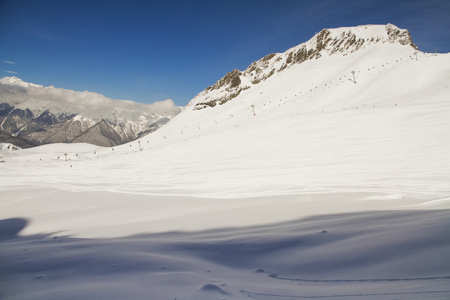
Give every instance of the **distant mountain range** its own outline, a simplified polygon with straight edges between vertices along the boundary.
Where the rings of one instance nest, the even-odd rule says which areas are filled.
[[[43,86],[25,82],[15,76],[0,78],[0,142],[11,143],[23,148],[52,143],[89,143],[101,146],[114,146],[132,141],[154,131],[172,119],[180,110],[171,100],[167,100],[148,105],[125,100],[113,100],[99,94],[90,92],[78,92],[59,88]]]

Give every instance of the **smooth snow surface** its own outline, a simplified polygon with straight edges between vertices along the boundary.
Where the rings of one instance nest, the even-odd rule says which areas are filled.
[[[85,144],[56,144],[15,151],[1,150],[0,180],[0,299],[322,299],[449,299],[450,290],[450,55],[421,53],[402,45],[380,44],[350,54],[326,56],[294,66],[245,91],[225,104],[193,111],[193,102],[164,127],[136,142],[113,148],[102,148]]]

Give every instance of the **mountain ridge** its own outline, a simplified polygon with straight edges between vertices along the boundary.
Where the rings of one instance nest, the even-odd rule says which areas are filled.
[[[309,60],[316,59],[326,55],[330,56],[337,54],[345,56],[355,52],[367,46],[383,43],[397,44],[403,46],[407,46],[417,50],[418,48],[413,42],[410,34],[407,29],[401,29],[392,24],[385,25],[362,25],[354,27],[345,27],[330,29],[325,28],[315,35],[308,41],[293,47],[282,53],[271,53],[256,61],[251,64],[243,71],[235,69],[228,73],[213,85],[208,87],[197,95],[187,106],[194,106],[195,111],[223,104],[235,98],[242,92],[254,86],[276,74],[286,69]]]

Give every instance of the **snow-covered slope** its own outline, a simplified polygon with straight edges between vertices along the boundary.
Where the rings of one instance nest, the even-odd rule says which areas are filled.
[[[46,87],[25,82],[16,77],[5,77],[0,80],[0,131],[4,134],[10,134],[9,138],[18,137],[28,141],[32,144],[36,144],[84,142],[95,144],[101,146],[113,146],[134,140],[157,129],[168,121],[179,112],[179,107],[175,106],[171,100],[167,100],[147,105],[127,100],[113,100],[99,94],[85,91],[79,92],[53,87]],[[105,129],[97,134],[93,134],[94,129],[102,125]]]
[[[190,299],[290,299],[314,298],[359,299],[426,299],[447,297],[450,278],[449,252],[450,166],[450,87],[450,54],[425,54],[414,47],[406,31],[387,26],[369,25],[323,31],[304,44],[253,64],[261,70],[259,74],[270,74],[275,64],[281,64],[272,75],[253,83],[257,72],[234,71],[198,95],[174,118],[159,130],[131,143],[111,148],[103,148],[85,144],[55,144],[5,153],[0,174],[0,218],[9,218],[4,236],[10,237],[4,257],[11,274],[7,281],[14,290],[5,294],[53,299],[70,296],[81,298],[117,299],[121,298]],[[312,49],[313,56],[288,65],[288,59],[301,49]],[[16,238],[19,231],[24,235],[45,233],[50,235]],[[72,239],[65,234],[102,239]],[[328,35],[326,46],[316,47]],[[55,259],[45,253],[59,253]]]
[[[255,86],[276,74],[284,73],[285,70],[310,60],[316,60],[322,57],[335,56],[346,56],[359,50],[370,49],[383,44],[383,48],[389,51],[396,49],[412,48],[418,49],[413,43],[408,30],[401,29],[391,24],[386,25],[370,25],[348,28],[324,29],[308,41],[292,48],[283,53],[272,53],[253,63],[244,71],[233,70],[220,80],[197,95],[190,103],[196,109],[203,109],[207,107],[213,107],[217,105],[221,105],[235,98],[242,92]]]
[[[320,58],[293,65],[242,92],[232,100],[220,105],[198,110],[195,105],[203,100],[198,96],[164,127],[137,141],[117,147],[85,151],[81,148],[71,151],[68,146],[61,149],[55,145],[13,152],[4,167],[11,168],[9,179],[1,183],[4,187],[25,186],[59,186],[61,179],[68,190],[102,190],[159,195],[195,196],[219,198],[247,197],[318,192],[357,192],[386,193],[395,199],[406,197],[421,197],[424,201],[447,196],[450,184],[450,141],[447,137],[450,128],[449,117],[449,96],[450,58],[448,54],[431,54],[419,52],[407,42],[390,43],[374,43],[353,52],[326,54],[322,53]],[[354,29],[364,36],[381,36],[389,26],[360,26]],[[44,164],[45,168],[39,168],[40,176],[30,178],[22,175],[23,163],[31,166],[35,163]],[[59,158],[65,152],[69,155],[71,168]],[[328,31],[340,33],[354,30],[346,28]],[[87,185],[70,184],[83,180]]]

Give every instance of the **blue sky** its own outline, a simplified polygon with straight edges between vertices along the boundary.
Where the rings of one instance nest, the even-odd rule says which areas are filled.
[[[79,91],[86,90],[99,93],[111,98],[149,103],[170,98],[178,105],[183,106],[197,94],[235,68],[243,70],[254,61],[270,53],[284,51],[307,40],[324,28],[346,27],[367,24],[393,24],[410,30],[413,40],[421,51],[434,52],[437,48],[441,52],[450,52],[450,1],[444,0],[415,1],[377,0],[241,0],[207,1],[171,0],[151,1],[125,0],[121,1],[79,0],[0,0],[0,55],[1,77],[15,75],[27,82]]]

